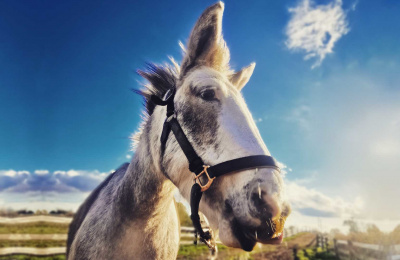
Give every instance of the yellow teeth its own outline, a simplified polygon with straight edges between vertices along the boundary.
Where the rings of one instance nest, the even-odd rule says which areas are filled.
[[[279,237],[282,233],[283,231],[286,218],[281,216],[277,219],[273,221],[275,225],[275,233],[272,235],[272,239],[273,238]]]

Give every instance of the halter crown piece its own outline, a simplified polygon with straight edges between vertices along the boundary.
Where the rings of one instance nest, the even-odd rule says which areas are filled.
[[[164,154],[166,142],[171,131],[171,129],[177,141],[188,160],[189,164],[189,170],[195,174],[194,181],[191,191],[190,203],[191,209],[191,218],[193,225],[198,233],[201,241],[205,243],[209,248],[215,250],[215,244],[209,231],[204,232],[201,226],[199,212],[199,204],[203,193],[210,188],[214,179],[228,173],[241,171],[249,169],[265,167],[271,167],[280,170],[276,162],[273,157],[265,155],[256,155],[243,157],[227,161],[211,166],[204,163],[202,159],[198,156],[185,134],[177,120],[174,105],[174,99],[176,91],[175,86],[167,91],[162,99],[154,95],[151,96],[151,100],[157,105],[162,106],[167,106],[167,110],[166,119],[164,123],[161,138],[160,137],[162,154]],[[208,182],[203,185],[200,179],[201,176],[205,176]]]

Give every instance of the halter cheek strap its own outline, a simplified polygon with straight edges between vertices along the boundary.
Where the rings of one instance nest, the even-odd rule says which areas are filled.
[[[254,155],[235,159],[227,161],[211,166],[204,163],[202,159],[198,156],[181,127],[176,117],[174,106],[175,87],[167,91],[163,99],[161,99],[155,95],[151,96],[151,100],[157,105],[163,106],[167,106],[167,114],[160,140],[161,144],[162,154],[164,154],[166,142],[171,131],[172,131],[177,141],[185,155],[189,163],[189,170],[195,174],[194,181],[191,191],[190,203],[191,209],[191,219],[195,228],[199,234],[200,239],[208,246],[213,249],[216,245],[212,243],[212,237],[210,231],[204,232],[201,226],[199,213],[199,205],[203,192],[210,188],[214,179],[228,173],[231,173],[255,168],[268,167],[279,170],[279,167],[273,157],[265,155]],[[207,179],[207,183],[203,184],[199,178],[204,175]]]

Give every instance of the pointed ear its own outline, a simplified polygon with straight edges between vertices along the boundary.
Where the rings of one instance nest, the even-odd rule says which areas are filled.
[[[234,73],[230,78],[231,83],[235,86],[236,86],[238,90],[240,90],[247,84],[250,79],[250,78],[252,75],[256,64],[253,62],[248,66],[243,68],[239,71]]]
[[[205,10],[197,21],[188,40],[187,49],[182,62],[181,69],[181,76],[185,75],[190,69],[198,65],[203,65],[211,67],[219,71],[224,71],[229,62],[229,53],[222,36],[222,18],[224,7],[224,2],[218,2]]]

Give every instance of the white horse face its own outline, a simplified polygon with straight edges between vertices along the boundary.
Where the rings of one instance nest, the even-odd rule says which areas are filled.
[[[237,87],[230,82],[227,77],[215,70],[207,67],[201,67],[190,72],[179,87],[175,99],[175,106],[178,120],[195,150],[206,164],[213,165],[236,158],[253,155],[270,155],[262,139],[251,115]],[[284,222],[290,211],[288,206],[283,197],[284,189],[280,173],[275,169],[262,168],[227,174],[216,179],[209,190],[204,193],[199,209],[206,215],[212,227],[218,229],[221,241],[226,245],[251,250],[256,241],[267,243],[279,243]],[[185,173],[179,173],[182,175],[170,177],[176,177],[178,186],[185,197],[189,200],[190,188],[193,183],[193,174]],[[184,155],[177,153],[180,158],[186,159]]]
[[[253,155],[270,155],[261,137],[253,119],[240,92],[241,88],[247,83],[254,69],[254,64],[236,73],[229,72],[229,54],[221,35],[221,27],[223,7],[223,3],[218,3],[205,10],[197,22],[190,36],[186,53],[181,68],[174,102],[177,118],[193,147],[206,164],[213,165],[236,158]],[[284,191],[283,182],[279,172],[275,169],[267,168],[260,168],[227,174],[216,179],[209,190],[204,192],[200,205],[200,210],[208,219],[212,228],[219,229],[219,237],[226,246],[239,247],[249,251],[253,249],[256,242],[269,243],[280,243],[282,239],[282,232],[284,223],[291,210],[283,197]],[[184,197],[189,200],[194,175],[187,172],[187,160],[176,141],[169,141],[166,148],[166,154],[170,163],[167,168],[168,175],[177,186]]]

